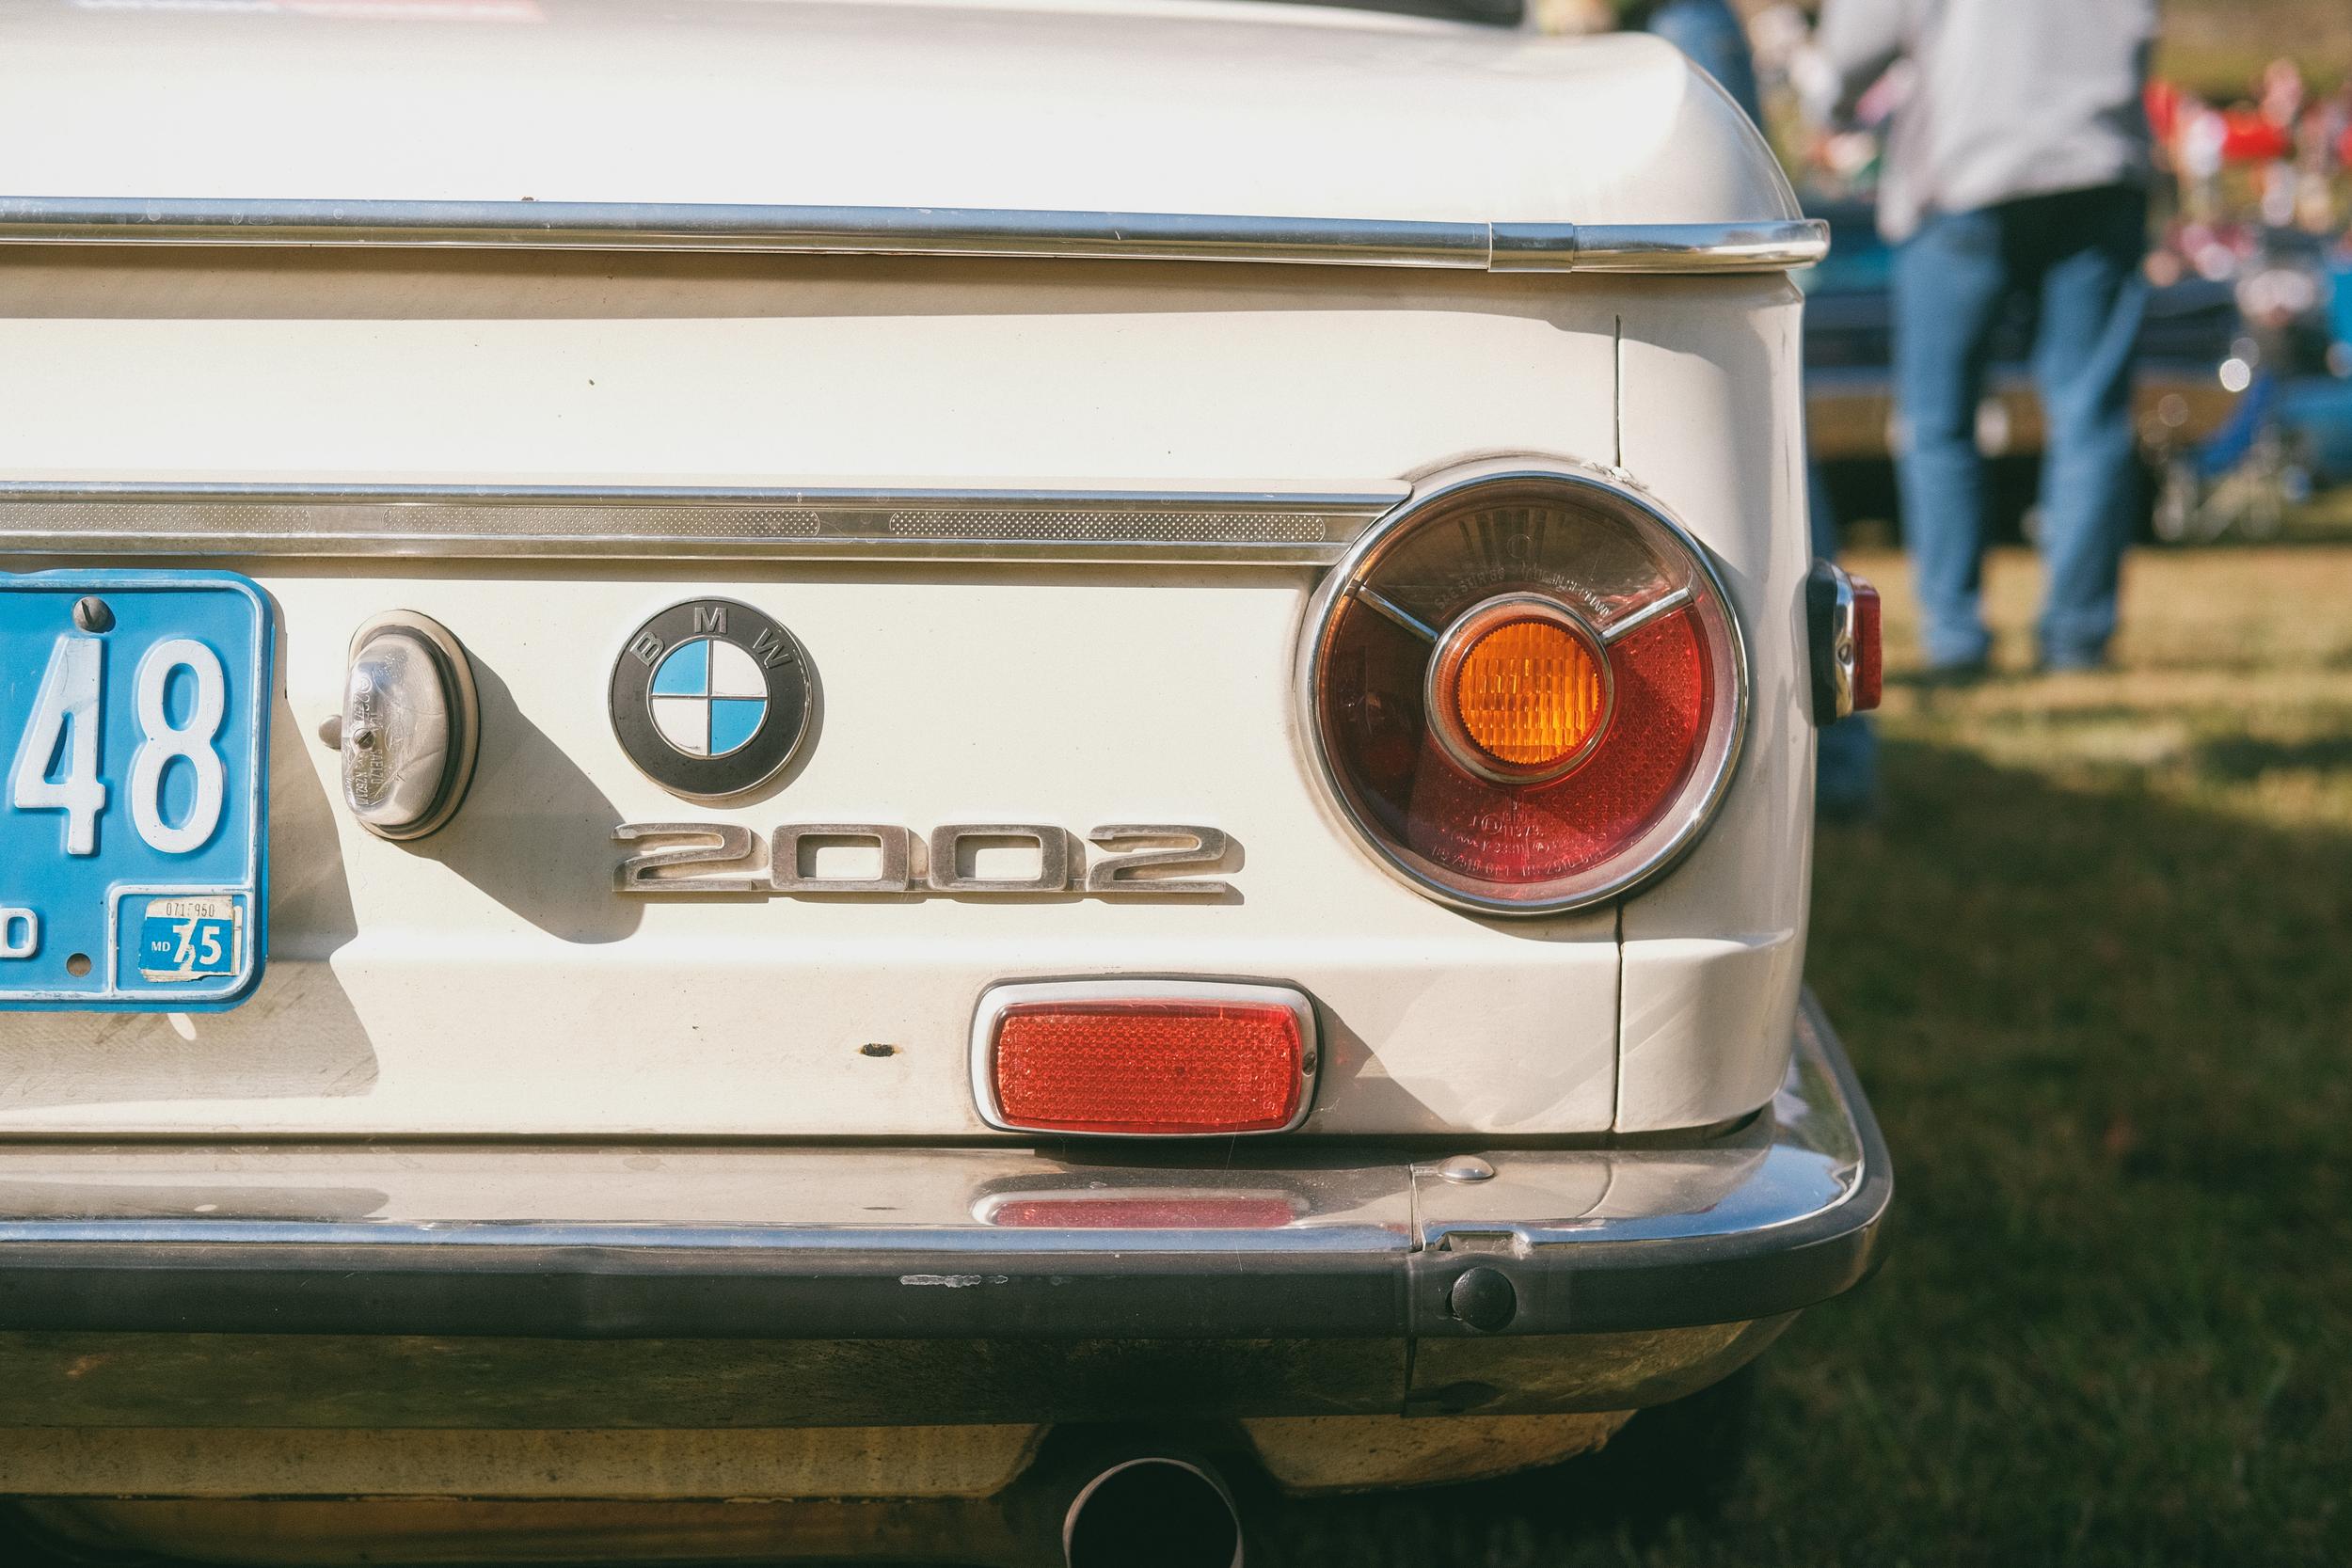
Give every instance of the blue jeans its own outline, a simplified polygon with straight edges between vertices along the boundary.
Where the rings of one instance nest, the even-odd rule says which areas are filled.
[[[1666,0],[1650,14],[1645,29],[1674,43],[1724,87],[1751,119],[1761,123],[1760,100],[1752,54],[1744,27],[1726,0]]]
[[[1987,491],[1975,430],[1993,338],[2007,300],[2023,293],[2040,308],[2033,363],[2047,430],[2041,492],[2047,587],[2039,629],[2042,657],[2055,667],[2096,664],[2114,630],[2121,559],[2131,531],[2139,481],[2131,409],[2131,374],[2145,297],[2146,195],[2138,187],[2114,186],[2017,200],[1973,211],[1931,215],[1896,254],[1893,287],[1896,393],[1907,437],[1899,461],[1900,497],[1931,667],[1980,663],[1990,648],[1979,604]]]

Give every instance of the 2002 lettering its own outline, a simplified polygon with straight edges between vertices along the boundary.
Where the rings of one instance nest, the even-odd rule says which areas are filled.
[[[1186,824],[1113,824],[1094,828],[1084,836],[1099,852],[1089,865],[1084,848],[1073,854],[1072,835],[1057,826],[1039,824],[961,824],[938,828],[926,836],[896,824],[797,824],[775,829],[771,852],[763,858],[759,834],[739,824],[675,822],[622,824],[613,831],[616,843],[636,847],[615,868],[614,889],[625,894],[682,895],[818,895],[1027,894],[1078,892],[1096,896],[1231,897],[1235,890],[1227,880],[1171,873],[1216,870],[1233,847],[1228,834],[1214,827]],[[1035,855],[1036,871],[1013,877],[986,876],[967,865],[967,850],[997,846],[1027,847]],[[818,847],[835,845],[862,848],[877,862],[873,874],[859,877],[819,876],[808,862]]]
[[[214,745],[226,717],[226,678],[220,660],[211,648],[190,638],[169,638],[151,645],[139,662],[133,699],[143,739],[133,755],[127,788],[133,823],[143,842],[161,854],[191,854],[210,841],[221,822],[226,794],[226,763]],[[109,789],[99,769],[104,689],[103,646],[95,637],[68,635],[56,640],[34,707],[9,771],[8,804],[22,811],[57,811],[66,814],[64,851],[72,857],[96,854],[98,819],[108,807]],[[183,819],[167,821],[163,804],[164,780],[175,760],[186,762],[194,789]],[[166,696],[173,674],[183,668],[193,675],[194,697],[182,722],[173,724]],[[53,780],[50,769],[61,748],[65,751],[65,775]]]

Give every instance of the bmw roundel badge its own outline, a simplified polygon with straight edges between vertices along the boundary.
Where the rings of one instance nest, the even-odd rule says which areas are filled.
[[[789,631],[756,610],[729,599],[697,599],[672,606],[648,620],[633,633],[612,670],[609,706],[616,738],[634,764],[657,784],[680,796],[712,801],[754,790],[772,778],[793,756],[806,734],[811,705],[811,683],[804,651]]]

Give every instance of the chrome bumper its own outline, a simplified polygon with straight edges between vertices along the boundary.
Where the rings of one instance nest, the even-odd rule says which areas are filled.
[[[1783,1316],[1844,1291],[1869,1272],[1892,1182],[1883,1143],[1834,1036],[1808,997],[1788,1081],[1769,1110],[1730,1133],[1579,1148],[1249,1147],[1248,1166],[1220,1163],[1241,1148],[639,1147],[0,1147],[0,1374],[58,1421],[85,1420],[103,1389],[53,1362],[139,1337],[141,1370],[106,1418],[177,1421],[157,1372],[193,1402],[246,1383],[264,1339],[302,1382],[378,1385],[369,1407],[316,1412],[291,1424],[403,1420],[430,1414],[429,1370],[528,1341],[532,1394],[567,1386],[572,1401],[508,1412],[516,1422],[660,1424],[629,1380],[653,1363],[593,1341],[667,1342],[655,1385],[695,1365],[828,1368],[822,1415],[837,1420],[1071,1418],[1129,1401],[1224,1413],[1438,1408],[1617,1408],[1717,1376],[1768,1340]],[[929,1409],[922,1381],[875,1392],[855,1369],[882,1354],[907,1372],[934,1359],[958,1370]],[[1557,1376],[1573,1341],[1617,1367],[1608,1378]],[[760,1419],[806,1420],[796,1393]],[[974,1381],[975,1346],[1003,1376]]]
[[[1744,1321],[1803,1307],[1845,1290],[1867,1273],[1892,1181],[1876,1127],[1825,1021],[1808,999],[1788,1079],[1768,1113],[1725,1136],[1584,1148],[1339,1149],[1316,1147],[1209,1148],[638,1148],[14,1146],[0,1148],[0,1328],[608,1337],[1151,1337],[1560,1334]],[[1484,1329],[1462,1320],[1455,1287],[1472,1270],[1502,1278],[1487,1293]],[[1446,1174],[1465,1155],[1494,1172],[1472,1181]]]

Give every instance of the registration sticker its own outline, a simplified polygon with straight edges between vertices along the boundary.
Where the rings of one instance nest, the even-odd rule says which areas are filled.
[[[148,899],[139,928],[137,962],[140,978],[151,983],[186,982],[232,975],[240,973],[246,925],[243,895],[154,897]]]

